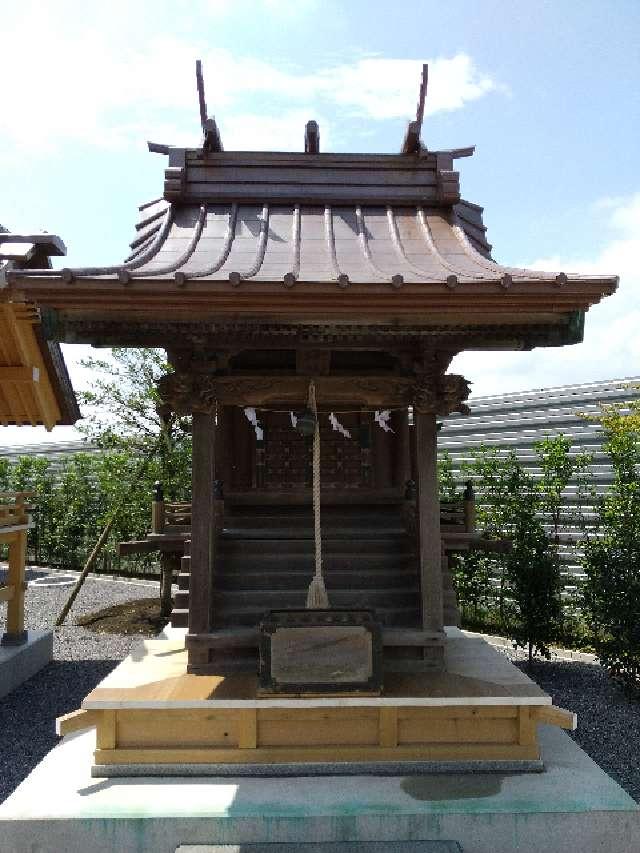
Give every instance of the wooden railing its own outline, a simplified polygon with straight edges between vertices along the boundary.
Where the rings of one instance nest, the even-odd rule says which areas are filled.
[[[27,534],[30,521],[29,512],[31,507],[26,504],[26,499],[34,496],[34,492],[0,492],[0,545],[8,545],[8,570],[5,585],[0,587],[0,602],[7,602],[7,625],[1,641],[3,645],[14,645],[26,642],[27,636],[24,625],[24,601],[26,588],[25,573]]]
[[[168,502],[164,500],[162,484],[157,482],[154,487],[151,516],[151,534],[163,534],[169,532],[187,531],[191,525],[191,502]],[[471,482],[468,482],[462,496],[456,500],[440,500],[440,525],[446,530],[456,529],[469,534],[476,533],[476,520],[475,497]],[[404,513],[415,516],[415,485],[410,481]],[[220,481],[216,481],[214,488],[216,503],[216,514],[219,515],[222,509],[222,489]],[[416,521],[414,516],[413,523],[414,528]]]
[[[157,482],[154,487],[151,517],[151,533],[156,534],[162,534],[168,532],[188,532],[191,526],[191,519],[192,503],[184,501],[170,502],[164,500],[162,484]],[[222,481],[214,481],[213,487],[215,500],[216,517],[222,524],[223,512]]]
[[[474,533],[476,528],[476,516],[475,497],[472,484],[471,482],[467,482],[462,498],[455,500],[440,500],[441,526],[445,527],[452,524],[467,533]]]

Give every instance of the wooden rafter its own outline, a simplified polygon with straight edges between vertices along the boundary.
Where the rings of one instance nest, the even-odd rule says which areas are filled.
[[[50,429],[61,420],[62,415],[33,328],[40,322],[32,307],[22,304],[0,305],[0,423],[22,425],[27,424],[34,425],[41,423]]]

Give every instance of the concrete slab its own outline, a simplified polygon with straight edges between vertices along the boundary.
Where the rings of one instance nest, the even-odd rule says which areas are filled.
[[[92,779],[89,772],[95,736],[92,731],[71,735],[55,748],[0,808],[1,853],[143,853],[174,853],[180,845],[237,845],[277,843],[297,844],[304,852],[304,844],[345,841],[391,842],[457,840],[466,853],[534,853],[575,849],[581,853],[636,853],[640,848],[640,808],[564,732],[544,725],[540,730],[545,772],[536,774],[410,775],[383,777],[211,778],[130,778]]]
[[[53,631],[35,631],[29,630],[26,643],[19,645],[0,645],[0,698],[8,694],[19,685],[30,678],[51,662],[53,655]]]

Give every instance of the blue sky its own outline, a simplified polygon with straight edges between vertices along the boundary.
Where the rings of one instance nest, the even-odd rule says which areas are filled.
[[[477,145],[475,157],[458,161],[463,196],[485,207],[485,222],[496,259],[506,263],[621,275],[621,292],[588,314],[585,344],[560,350],[458,356],[452,367],[473,381],[474,392],[483,394],[638,374],[640,311],[636,294],[640,281],[640,182],[637,147],[640,136],[640,4],[635,0],[591,0],[450,2],[296,0],[193,0],[189,2],[0,2],[3,37],[0,67],[3,89],[0,116],[0,222],[13,230],[47,230],[61,235],[69,250],[67,265],[123,260],[132,237],[137,204],[160,195],[165,158],[146,152],[146,141],[197,145],[200,136],[193,67],[196,57],[203,59],[209,112],[219,120],[226,149],[302,149],[304,122],[313,117],[320,122],[323,151],[398,151],[406,120],[414,113],[421,62],[430,62],[430,79],[423,139],[431,149]],[[80,353],[73,347],[64,348],[78,386],[89,380],[75,365]],[[39,430],[3,430],[4,440],[34,441]],[[60,428],[50,438],[68,436]]]

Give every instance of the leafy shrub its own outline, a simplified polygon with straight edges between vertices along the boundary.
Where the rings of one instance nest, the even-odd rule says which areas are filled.
[[[599,503],[600,535],[589,540],[585,550],[585,598],[592,622],[592,642],[603,665],[627,686],[635,691],[640,689],[640,412],[637,405],[632,405],[630,414],[625,415],[619,406],[604,406],[602,420],[606,441],[604,447],[611,459],[615,474],[614,485]]]

